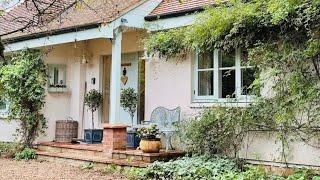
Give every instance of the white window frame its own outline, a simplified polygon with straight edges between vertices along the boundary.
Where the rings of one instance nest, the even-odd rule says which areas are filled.
[[[229,67],[219,67],[219,54],[220,50],[216,49],[214,50],[213,59],[213,78],[214,76],[213,85],[213,95],[207,96],[199,96],[198,93],[198,76],[199,68],[198,70],[199,53],[195,53],[195,58],[193,70],[194,75],[193,76],[193,86],[192,90],[193,100],[192,102],[197,103],[206,102],[210,103],[217,102],[231,102],[229,101],[236,102],[251,102],[254,97],[253,95],[243,95],[242,92],[242,71],[240,70],[247,68],[254,68],[251,66],[241,66],[241,50],[242,49],[238,48],[235,51],[235,66]],[[235,98],[220,98],[220,95],[222,91],[221,88],[222,87],[220,83],[221,81],[221,76],[219,70],[223,70],[225,69],[234,69],[235,71]]]
[[[68,91],[67,86],[68,88],[67,83],[67,79],[66,75],[67,68],[65,64],[48,64],[48,73],[49,75],[47,83],[48,85],[48,91],[49,93],[62,92],[66,92]],[[51,88],[50,83],[53,79],[51,70],[54,68],[58,68],[62,69],[61,75],[62,74],[63,75],[63,79],[65,87],[52,87]]]

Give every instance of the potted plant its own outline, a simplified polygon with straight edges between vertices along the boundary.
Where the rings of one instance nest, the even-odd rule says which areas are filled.
[[[140,144],[140,149],[145,153],[159,153],[161,144],[160,140],[161,139],[156,137],[159,135],[159,130],[156,125],[152,125],[149,127],[145,127],[137,129],[137,133],[138,135],[141,139]]]
[[[137,135],[136,132],[136,128],[133,128],[134,123],[133,121],[135,113],[136,113],[138,101],[138,95],[133,88],[126,88],[121,91],[120,103],[123,109],[127,112],[128,112],[131,118],[131,127],[132,127],[127,133],[127,147],[130,148],[137,148],[139,145],[140,139]]]
[[[87,129],[83,130],[85,131],[85,142],[90,143],[100,143],[102,142],[103,134],[103,130],[101,129],[95,129],[94,122],[94,112],[98,110],[102,104],[103,102],[103,97],[101,93],[94,89],[92,90],[91,90],[85,95],[84,102],[88,107],[91,112],[92,118],[92,129]]]

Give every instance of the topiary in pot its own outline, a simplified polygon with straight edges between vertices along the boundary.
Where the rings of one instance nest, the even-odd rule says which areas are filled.
[[[152,126],[145,128],[147,127],[139,128],[137,130],[137,136],[141,138],[140,145],[140,149],[145,153],[159,153],[161,144],[160,140],[161,139],[156,137],[160,134],[159,131],[159,130],[156,125],[150,125]]]
[[[103,130],[101,129],[95,129],[94,124],[94,112],[98,110],[102,104],[103,102],[103,97],[101,93],[94,89],[92,90],[91,90],[86,94],[84,99],[85,105],[87,105],[90,111],[91,111],[92,119],[92,129],[85,129],[85,141],[88,143],[100,143],[102,140],[103,134]]]
[[[137,109],[138,99],[138,95],[133,88],[126,88],[121,91],[120,103],[124,110],[129,113],[129,114],[131,118],[131,123],[133,127],[133,120],[135,113]]]

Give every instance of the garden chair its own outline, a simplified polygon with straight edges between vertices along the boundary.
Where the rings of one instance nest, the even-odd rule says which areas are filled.
[[[172,110],[162,107],[158,107],[151,112],[150,123],[152,124],[156,124],[160,131],[160,133],[164,134],[166,141],[166,151],[171,150],[173,150],[171,139],[173,135],[177,130],[175,126],[175,124],[179,122],[180,121],[180,117],[181,109],[180,107],[174,108],[176,109],[170,109]]]

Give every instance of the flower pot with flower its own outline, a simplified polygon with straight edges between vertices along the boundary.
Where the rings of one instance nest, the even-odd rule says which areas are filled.
[[[156,138],[159,134],[159,130],[156,125],[151,125],[150,127],[146,127],[138,128],[137,131],[137,135],[141,138],[140,145],[140,149],[145,153],[159,153],[161,145],[160,138]]]

